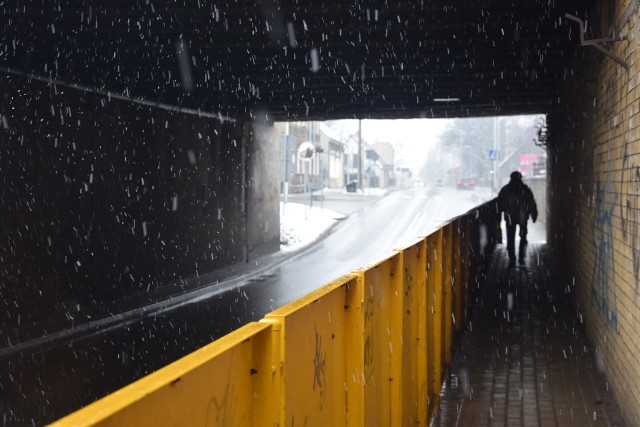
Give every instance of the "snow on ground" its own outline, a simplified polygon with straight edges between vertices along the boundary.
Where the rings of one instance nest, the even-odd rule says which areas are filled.
[[[358,189],[356,193],[348,193],[344,190],[340,190],[340,192],[347,194],[373,195],[374,196],[383,196],[387,194],[388,190],[387,189],[379,188],[370,188],[368,187],[364,189]]]
[[[316,206],[309,207],[304,204],[296,203],[287,203],[285,206],[282,202],[280,205],[281,243],[280,247],[281,251],[292,251],[301,248],[317,239],[320,235],[337,221],[346,218],[343,214]]]

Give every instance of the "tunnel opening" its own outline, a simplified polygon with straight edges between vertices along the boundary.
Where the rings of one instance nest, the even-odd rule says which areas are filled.
[[[498,116],[476,118],[363,120],[347,119],[338,120],[274,122],[272,140],[280,146],[281,249],[287,249],[295,227],[309,227],[313,225],[291,224],[294,209],[309,222],[309,209],[322,208],[326,196],[337,192],[347,195],[383,194],[389,191],[434,191],[445,195],[444,200],[454,203],[461,195],[471,198],[476,205],[497,197],[499,190],[508,183],[512,171],[519,171],[530,188],[538,205],[539,220],[530,239],[537,243],[546,243],[547,156],[546,145],[546,114]],[[439,219],[443,222],[464,212],[452,210]],[[461,210],[471,205],[462,204]]]

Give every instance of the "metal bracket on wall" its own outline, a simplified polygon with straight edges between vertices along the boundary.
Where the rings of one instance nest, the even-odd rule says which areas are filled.
[[[568,13],[565,13],[565,17],[570,20],[577,22],[579,25],[580,42],[582,46],[592,46],[600,51],[628,70],[629,66],[624,60],[605,47],[604,44],[608,43],[628,40],[627,37],[614,37],[597,39],[585,40],[584,35],[585,31],[584,27],[584,23],[582,19]]]

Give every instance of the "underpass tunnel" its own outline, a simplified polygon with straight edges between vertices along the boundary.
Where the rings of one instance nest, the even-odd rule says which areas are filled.
[[[0,256],[0,347],[9,354],[17,343],[45,335],[58,325],[73,327],[98,312],[105,316],[122,307],[110,303],[132,297],[153,300],[206,282],[207,273],[276,252],[279,244],[280,147],[266,143],[276,121],[345,119],[483,117],[500,115],[545,114],[547,126],[541,141],[547,151],[544,208],[547,244],[530,250],[547,260],[535,274],[555,271],[562,287],[569,286],[572,305],[562,306],[581,319],[602,372],[627,425],[640,425],[640,369],[636,355],[640,349],[640,106],[638,1],[596,1],[555,4],[534,1],[520,7],[500,0],[466,6],[438,2],[427,5],[413,1],[342,4],[321,2],[199,2],[197,7],[165,1],[143,4],[54,3],[40,6],[8,2],[2,5],[0,48],[0,199],[3,205]],[[38,419],[51,421],[49,408],[41,408]],[[502,250],[494,252],[498,270]],[[2,387],[20,387],[8,380]]]

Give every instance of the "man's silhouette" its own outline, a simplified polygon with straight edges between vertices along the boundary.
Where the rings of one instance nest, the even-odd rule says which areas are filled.
[[[507,250],[511,266],[515,263],[515,234],[516,226],[519,226],[520,232],[519,263],[524,265],[524,259],[526,251],[527,222],[530,215],[535,224],[538,215],[536,203],[532,192],[529,187],[522,182],[522,176],[520,172],[515,171],[510,174],[511,181],[501,189],[498,196],[498,206],[499,212],[503,212],[506,224],[507,238]]]

